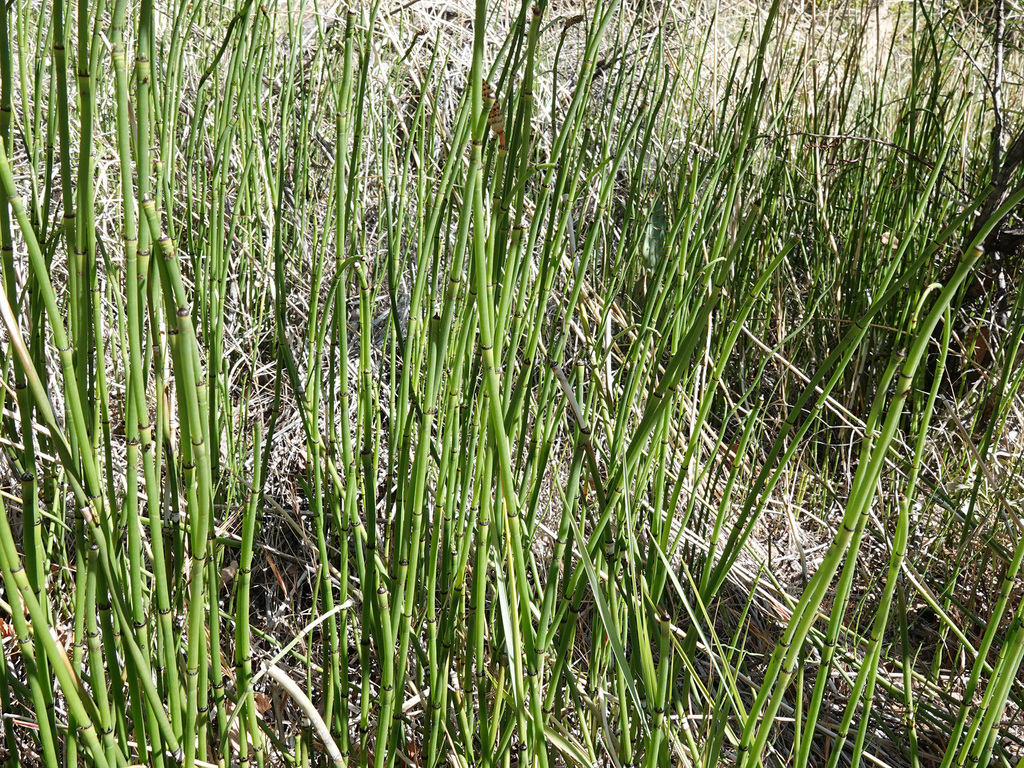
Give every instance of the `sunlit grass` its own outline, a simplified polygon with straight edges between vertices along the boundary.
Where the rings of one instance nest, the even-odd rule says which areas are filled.
[[[1,521],[4,740],[12,762],[64,765],[524,765],[966,765],[1019,761],[1024,609],[1015,591],[1024,550],[1017,505],[1021,315],[1014,290],[986,294],[976,275],[992,261],[980,246],[1024,198],[1020,186],[984,221],[991,114],[980,68],[989,40],[964,14],[918,4],[879,10],[721,9],[639,6],[426,8],[124,3],[6,7],[0,54],[3,211],[3,443],[11,468]],[[1010,115],[1020,99],[1009,77],[1002,96]]]

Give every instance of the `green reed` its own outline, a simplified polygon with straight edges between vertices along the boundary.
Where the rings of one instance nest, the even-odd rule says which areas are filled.
[[[463,45],[444,28],[419,34],[385,3],[331,10],[309,3],[55,3],[50,8],[16,3],[0,14],[0,182],[3,186],[4,445],[17,481],[2,496],[0,563],[13,636],[0,681],[8,751],[32,750],[45,765],[421,765],[762,764],[861,761],[895,705],[909,712],[909,741],[890,750],[920,765],[924,725],[949,736],[943,766],[1009,759],[1004,712],[1021,701],[1022,619],[1010,599],[1022,556],[1010,501],[999,500],[1000,523],[986,523],[985,566],[955,558],[957,585],[998,571],[999,593],[969,620],[960,591],[928,587],[928,555],[908,543],[938,524],[913,512],[937,496],[926,455],[945,415],[944,372],[983,240],[1024,196],[1015,189],[990,222],[973,221],[988,192],[968,171],[985,152],[984,92],[957,42],[921,3],[895,21],[906,33],[869,62],[862,58],[866,21],[837,21],[849,35],[832,38],[775,2],[751,28],[705,15],[681,24],[677,9],[598,2],[581,15],[561,16],[544,0],[503,11],[477,0]],[[979,401],[993,404],[980,447],[957,471],[974,479],[972,510],[995,480],[987,465],[1017,396],[1017,324]],[[758,548],[782,509],[794,527],[819,516],[822,552],[803,586],[784,585]],[[926,602],[945,637],[972,666],[964,697],[952,703],[941,686],[948,659],[932,648],[925,663],[908,604]],[[858,605],[863,552],[884,551],[878,597]],[[832,712],[826,690],[838,675],[853,693]],[[276,695],[282,720],[257,704]],[[857,464],[843,492],[843,460]]]

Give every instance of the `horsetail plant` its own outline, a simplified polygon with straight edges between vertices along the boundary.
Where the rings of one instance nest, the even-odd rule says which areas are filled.
[[[952,378],[979,262],[1024,193],[1014,188],[990,220],[991,190],[970,171],[992,154],[969,23],[952,36],[923,1],[894,19],[884,66],[863,59],[867,21],[845,17],[819,27],[776,1],[754,23],[696,5],[683,25],[677,8],[603,1],[584,9],[535,1],[505,9],[481,0],[437,24],[425,6],[156,2],[12,3],[0,15],[0,147],[3,389],[0,440],[12,471],[1,494],[0,700],[7,753],[48,766],[217,765],[489,766],[862,763],[869,754],[920,765],[931,733],[949,736],[942,766],[1009,761],[1021,742],[1002,722],[1021,703],[1022,621],[1010,600],[1022,553],[1005,477],[988,471],[990,452],[1013,418],[1018,340],[985,331],[1004,369],[981,376],[973,393]],[[927,605],[943,637],[973,665],[960,701],[943,689],[949,658],[921,640],[919,603]],[[954,584],[942,591],[941,525],[978,527],[984,558],[953,558]],[[952,397],[985,437],[978,453],[937,449]],[[975,488],[967,518],[958,515],[949,474]],[[997,491],[996,523],[973,517],[986,487]],[[960,599],[971,581],[999,584],[998,594]],[[911,714],[906,747],[896,736],[895,706]],[[1017,92],[1002,82],[999,109],[1009,115]],[[826,695],[835,674],[848,686],[841,702]],[[877,557],[877,591],[864,574]]]

